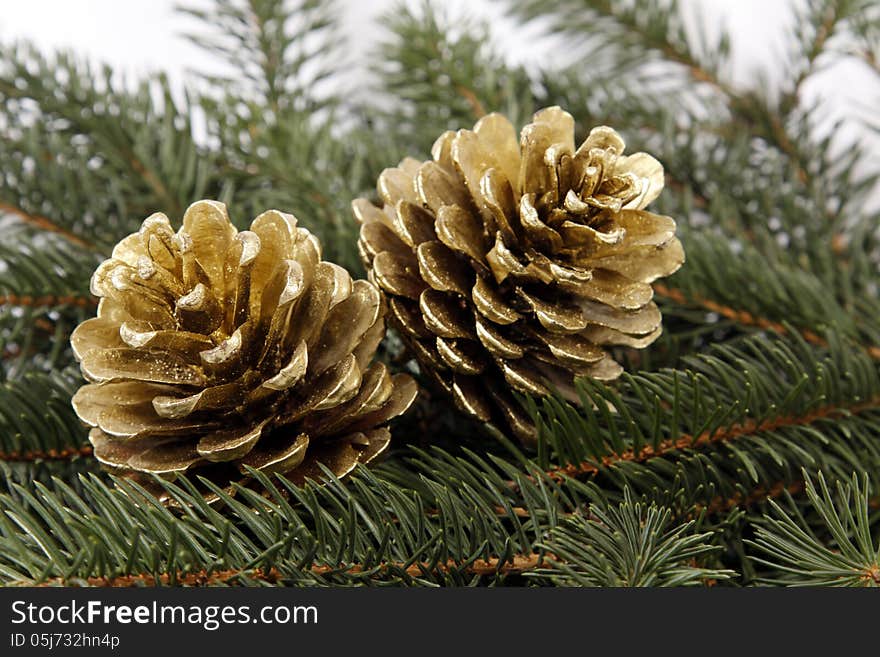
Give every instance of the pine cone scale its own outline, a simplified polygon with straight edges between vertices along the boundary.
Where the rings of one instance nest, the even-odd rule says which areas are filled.
[[[456,206],[443,206],[438,214],[436,224],[437,238],[449,248],[463,254],[469,258],[473,266],[481,268],[483,272],[488,265],[486,259],[486,243],[484,231],[464,210]]]
[[[342,429],[349,421],[348,417],[359,417],[382,408],[390,398],[394,388],[391,376],[386,367],[380,363],[376,363],[366,372],[359,390],[355,397],[340,405],[338,411],[312,413],[302,424],[303,429],[308,433],[317,432],[323,432]]]
[[[395,374],[391,376],[392,384],[392,393],[383,404],[375,410],[367,411],[363,416],[350,418],[344,425],[344,430],[350,432],[369,432],[371,426],[383,423],[403,413],[414,401],[418,392],[418,387],[409,376],[401,374]]]
[[[409,159],[380,175],[377,188],[384,207],[378,209],[362,199],[353,204],[355,215],[362,224],[360,250],[368,271],[389,301],[392,321],[426,373],[468,413],[482,420],[497,419],[528,442],[535,433],[508,389],[543,396],[553,388],[574,399],[573,379],[581,375],[611,381],[623,371],[607,351],[609,345],[645,347],[660,334],[661,318],[649,283],[676,270],[684,260],[673,220],[644,210],[663,188],[663,167],[648,154],[623,155],[624,142],[612,128],[599,127],[576,149],[572,116],[556,107],[539,111],[517,137],[513,126],[499,114],[483,117],[471,131],[446,132],[433,144],[433,160],[422,163]]]
[[[423,325],[432,333],[442,338],[463,338],[476,339],[473,315],[466,312],[466,308],[462,308],[456,296],[430,289],[423,291],[419,299],[419,308]]]
[[[262,435],[262,431],[268,420],[264,420],[248,430],[223,430],[204,435],[200,438],[196,448],[198,455],[212,462],[222,462],[240,459],[250,452]]]
[[[509,325],[521,319],[522,315],[505,300],[494,286],[488,284],[484,278],[478,278],[471,292],[471,296],[476,308],[482,316],[496,324]]]
[[[397,296],[418,300],[422,292],[430,286],[419,276],[419,261],[411,254],[407,257],[402,257],[391,252],[386,251],[378,254],[373,260],[374,269],[372,273],[378,283],[383,289],[387,289]]]
[[[405,410],[414,398],[414,384],[406,377],[391,377],[383,366],[369,364],[384,333],[385,306],[374,284],[353,280],[343,268],[320,260],[320,244],[289,215],[269,210],[256,218],[248,231],[235,231],[221,203],[198,202],[185,213],[182,229],[175,233],[164,215],[149,216],[139,232],[122,240],[92,278],[92,290],[101,297],[97,318],[82,323],[71,336],[74,352],[88,381],[72,400],[79,417],[93,428],[89,434],[97,460],[124,473],[146,472],[168,477],[194,470],[225,485],[236,470],[244,475],[249,467],[271,472],[290,472],[307,463],[310,472],[321,474],[313,451],[340,465],[331,469],[338,477],[379,454],[389,441],[384,424]]]
[[[347,436],[340,446],[328,447],[316,447],[308,450],[300,463],[293,470],[288,470],[285,476],[295,485],[303,485],[307,479],[319,480],[325,477],[322,467],[328,469],[338,478],[346,476],[360,463],[368,462],[383,452],[388,446],[391,436],[387,427]]]
[[[153,436],[120,440],[96,428],[90,431],[89,437],[95,458],[100,462],[114,469],[118,468],[120,463],[125,463],[128,467],[152,474],[168,475],[184,471],[201,460],[193,445],[189,444],[182,445],[173,438]]]
[[[238,466],[244,472],[246,467],[270,473],[276,472],[285,473],[295,469],[302,464],[305,459],[310,442],[308,435],[300,434],[291,442],[277,446],[269,445],[263,450],[251,450],[241,457]]]
[[[490,322],[486,322],[478,318],[476,320],[476,333],[479,340],[486,349],[495,356],[501,358],[521,358],[525,353],[525,349],[518,343],[504,335],[503,331],[500,327],[496,327]]]
[[[424,242],[433,241],[437,239],[430,216],[420,206],[404,201],[399,201],[391,218],[396,235],[409,247],[415,247]]]

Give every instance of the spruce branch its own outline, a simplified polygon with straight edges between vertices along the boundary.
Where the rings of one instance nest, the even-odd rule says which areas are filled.
[[[264,108],[272,113],[259,119],[271,121],[287,112],[304,112],[316,110],[328,102],[316,93],[316,86],[339,70],[342,41],[339,37],[338,7],[335,2],[312,0],[213,0],[209,10],[185,5],[178,7],[178,13],[197,19],[204,29],[183,35],[192,43],[221,60],[229,70],[228,74],[201,73],[211,87],[218,86],[228,94],[251,99],[250,105]],[[261,129],[256,120],[252,124],[255,129]]]
[[[30,213],[18,207],[5,203],[0,202],[0,213],[6,213],[14,216],[38,229],[56,233],[78,246],[87,248],[91,248],[88,242],[69,230],[57,224],[50,219],[41,215]]]
[[[726,96],[734,95],[733,89],[719,76],[719,70],[729,53],[730,37],[723,29],[714,43],[700,42],[686,31],[679,4],[675,1],[651,0],[640,2],[616,2],[612,0],[565,0],[561,2],[548,3],[543,0],[508,0],[511,10],[526,20],[541,19],[547,30],[567,38],[569,47],[580,47],[586,57],[593,62],[612,66],[621,74],[627,73],[631,67],[643,65],[647,61],[658,57],[685,70],[692,80],[706,84]]]
[[[880,79],[880,13],[874,3],[865,2],[861,4],[861,11],[855,14],[851,21],[851,32],[854,39],[840,49],[846,54],[855,57],[861,61]]]
[[[856,4],[847,0],[813,0],[804,4],[803,10],[797,14],[794,26],[800,51],[796,61],[800,68],[794,74],[790,89],[786,94],[780,105],[786,113],[798,105],[800,98],[800,94],[803,84],[815,71],[819,59],[826,51],[826,47],[838,28],[847,7]]]
[[[817,130],[820,107],[804,107],[804,83],[837,57],[856,57],[877,71],[878,13],[867,0],[812,0],[803,6],[785,86],[778,97],[726,82],[727,36],[710,43],[682,20],[677,3],[515,0],[518,16],[541,15],[571,52],[590,53],[574,66],[527,69],[506,62],[489,29],[431,9],[399,11],[386,21],[391,33],[374,61],[384,98],[372,103],[322,92],[323,81],[340,70],[338,49],[323,50],[336,26],[336,8],[308,0],[218,0],[196,16],[204,30],[193,37],[227,67],[180,101],[160,76],[122,87],[110,69],[86,66],[67,55],[47,57],[24,45],[0,48],[0,225],[8,238],[0,250],[0,481],[0,583],[32,585],[538,585],[707,584],[733,575],[715,568],[721,560],[741,571],[742,583],[876,584],[878,497],[867,497],[880,473],[880,313],[877,214],[864,208],[879,179],[864,148],[839,149]],[[350,481],[297,487],[280,478],[215,492],[217,505],[204,503],[204,481],[153,482],[178,502],[168,510],[138,485],[101,474],[69,405],[78,377],[67,344],[69,329],[94,310],[87,279],[102,254],[154,210],[166,211],[174,222],[196,197],[220,198],[240,217],[268,207],[291,210],[325,242],[325,257],[360,271],[348,201],[373,189],[378,172],[408,154],[424,154],[441,131],[469,126],[484,113],[501,110],[520,126],[535,107],[560,104],[574,112],[581,139],[594,124],[619,127],[631,150],[646,150],[663,161],[669,190],[656,201],[658,210],[676,218],[689,257],[686,267],[655,289],[664,315],[664,336],[640,357],[627,356],[629,373],[616,385],[582,381],[574,392],[581,404],[561,398],[525,401],[542,427],[539,452],[531,455],[453,419],[436,397],[423,396],[424,417],[399,423],[391,457],[372,471],[360,470]],[[193,122],[204,116],[207,135],[196,144]],[[852,483],[832,491],[822,477]],[[815,486],[802,469],[824,472]]]
[[[849,349],[833,339],[830,353],[807,344],[791,345],[781,338],[757,337],[742,340],[739,347],[717,347],[705,355],[684,357],[688,369],[626,374],[617,387],[584,380],[576,386],[581,405],[575,406],[560,398],[549,398],[530,406],[543,440],[536,459],[549,477],[582,477],[609,489],[628,485],[639,491],[683,491],[688,504],[711,505],[714,498],[734,499],[740,491],[794,480],[801,467],[820,467],[838,473],[871,468],[880,456],[876,439],[876,424],[880,407],[880,382],[876,365],[865,353]]]
[[[818,70],[821,59],[830,51],[841,49],[845,52],[862,57],[869,65],[875,49],[870,47],[871,29],[876,30],[880,17],[873,3],[867,0],[810,0],[796,7],[793,33],[798,46],[794,58],[794,69],[789,89],[783,96],[780,106],[785,114],[798,105],[802,84]],[[836,46],[836,41],[844,41],[843,37],[861,37],[863,48],[853,48],[849,45]]]
[[[17,379],[4,381],[0,386],[0,452],[3,456],[2,460],[29,460],[45,455],[51,458],[73,457],[79,455],[86,437],[70,405],[70,399],[79,380],[79,373],[73,366],[68,368],[49,372],[29,371]]]
[[[873,358],[880,358],[880,337],[877,332],[880,305],[867,294],[858,294],[853,290],[837,303],[827,283],[814,274],[783,260],[779,261],[761,254],[758,249],[713,236],[689,232],[684,239],[688,254],[688,264],[667,281],[654,285],[665,313],[672,316],[694,308],[709,312],[702,321],[709,324],[720,316],[747,331],[757,329],[784,335],[793,330],[809,343],[827,347],[823,334],[831,329],[862,347]]]
[[[822,420],[853,416],[880,408],[880,395],[863,403],[846,406],[830,405],[819,408],[799,416],[781,416],[759,422],[751,418],[733,424],[726,428],[703,432],[697,436],[683,434],[676,438],[664,440],[655,446],[647,445],[637,452],[630,450],[603,456],[600,463],[586,461],[548,470],[547,474],[552,477],[578,477],[597,474],[602,469],[611,467],[623,461],[642,463],[654,458],[667,456],[674,452],[693,450],[716,443],[732,442],[742,437],[774,432],[791,427],[810,426]]]
[[[61,307],[87,309],[96,305],[91,297],[86,294],[91,273],[100,261],[96,254],[39,230],[28,228],[6,221],[0,223],[6,239],[0,247],[0,304],[33,308],[57,309]]]
[[[813,511],[817,513],[828,538],[818,535],[806,522],[803,515],[794,509],[790,499],[787,508],[772,501],[772,514],[768,514],[756,527],[756,539],[747,543],[759,551],[754,560],[772,568],[780,574],[776,577],[766,579],[769,583],[796,586],[839,586],[880,587],[880,547],[872,533],[869,517],[869,478],[853,474],[848,482],[837,480],[835,488],[830,487],[821,471],[817,476],[818,485],[806,474],[806,493]]]
[[[532,545],[553,524],[559,511],[570,512],[584,504],[583,486],[572,482],[572,487],[553,485],[560,495],[547,496],[543,487],[518,474],[518,485],[532,505],[541,504],[526,521],[511,513],[502,516],[472,515],[475,508],[483,510],[486,499],[509,499],[514,492],[493,485],[499,475],[487,471],[477,487],[452,489],[428,472],[420,475],[440,514],[434,517],[424,514],[425,503],[416,492],[363,470],[345,486],[335,480],[324,486],[297,488],[282,478],[273,481],[256,472],[258,491],[237,487],[234,497],[216,488],[221,505],[209,506],[194,485],[182,477],[176,483],[160,482],[180,505],[177,513],[157,503],[152,495],[131,482],[116,480],[114,488],[95,476],[80,477],[81,493],[59,479],[29,487],[10,482],[10,493],[0,496],[0,547],[0,576],[8,583],[37,583],[60,577],[66,583],[101,583],[104,579],[151,576],[156,584],[176,584],[203,573],[238,571],[242,583],[251,584],[247,573],[278,571],[281,583],[318,585],[388,581],[411,585],[436,583],[475,584],[486,578],[498,582],[541,564],[541,552]],[[446,475],[455,477],[450,462],[445,462]],[[479,472],[484,466],[472,460],[469,467]]]
[[[737,309],[700,296],[689,298],[681,289],[661,283],[654,283],[654,293],[660,297],[668,299],[680,306],[693,305],[719,315],[740,325],[771,331],[780,335],[785,335],[789,331],[784,324],[762,317],[757,317],[747,311]],[[808,329],[803,329],[800,334],[809,343],[827,347],[827,342],[816,333]],[[870,353],[873,348],[868,348]]]
[[[133,92],[119,87],[109,66],[96,70],[63,53],[49,59],[28,45],[3,46],[0,69],[0,153],[8,172],[0,181],[0,201],[46,228],[50,226],[102,250],[156,209],[179,215],[192,199],[203,196],[211,184],[210,164],[193,139],[191,105],[175,100],[167,80],[162,75],[142,82]],[[92,228],[98,221],[103,229],[97,233]]]
[[[654,283],[655,294],[662,298],[668,299],[678,306],[673,312],[680,311],[682,306],[691,305],[719,315],[740,326],[751,327],[766,331],[771,331],[779,335],[784,335],[790,332],[790,327],[782,322],[771,320],[765,317],[756,316],[745,310],[740,310],[728,305],[724,305],[710,299],[698,296],[690,297],[680,289],[661,283]],[[828,342],[817,333],[810,329],[802,329],[798,332],[806,342],[823,347],[829,347]],[[880,360],[880,346],[870,344],[864,346],[866,353],[874,359]]]
[[[0,571],[9,583],[88,585],[92,586],[273,584],[310,585],[388,581],[411,585],[432,583],[471,584],[504,579],[529,573],[547,582],[564,583],[557,569],[566,561],[537,542],[563,518],[575,518],[589,495],[594,507],[605,503],[578,483],[551,484],[516,475],[518,489],[533,511],[526,521],[511,513],[497,518],[461,515],[469,509],[483,509],[482,499],[513,496],[512,490],[494,486],[497,477],[474,457],[454,471],[450,458],[439,455],[432,462],[446,474],[429,471],[420,475],[438,504],[440,516],[427,515],[414,492],[362,470],[345,489],[336,481],[329,486],[298,489],[280,479],[274,482],[260,476],[258,492],[239,488],[234,498],[220,491],[222,507],[210,507],[184,478],[176,484],[162,484],[182,506],[177,514],[151,501],[152,496],[133,484],[118,480],[114,489],[95,477],[80,478],[83,493],[75,493],[63,482],[55,479],[50,486],[39,483],[33,492],[16,483],[0,501],[7,514],[0,521]],[[703,543],[706,536],[678,538],[694,528],[691,522],[668,536],[648,563],[668,585],[729,574],[691,568],[686,561],[712,549]],[[628,499],[620,508],[609,511],[609,517],[637,528],[643,506]],[[610,546],[603,545],[599,558],[630,562],[631,536]],[[476,486],[454,489],[443,481],[472,480],[469,473],[489,475]],[[668,511],[651,506],[648,517],[668,526]],[[497,461],[495,466],[515,471],[517,466]],[[582,556],[573,569],[585,565]]]
[[[59,460],[64,461],[76,458],[84,458],[92,455],[92,448],[87,444],[77,448],[70,448],[41,450],[31,449],[23,451],[0,452],[0,460],[5,461],[36,461]]]
[[[89,277],[98,260],[93,252],[74,245],[62,237],[12,220],[0,221],[5,240],[0,246],[0,351],[2,378],[15,378],[23,372],[35,369],[48,370],[71,362],[67,343],[70,330],[79,322],[84,320],[95,304],[81,292],[88,289]]]
[[[542,547],[557,558],[547,561],[548,568],[528,574],[548,577],[558,585],[573,586],[624,586],[631,587],[704,585],[708,582],[728,579],[736,574],[729,570],[703,568],[696,565],[697,560],[704,559],[719,548],[710,543],[711,532],[695,533],[696,520],[674,526],[671,510],[652,505],[648,506],[634,500],[629,489],[625,489],[623,501],[618,505],[604,508],[600,505],[592,505],[589,517],[574,517],[552,529]]]
[[[37,587],[68,586],[109,587],[119,588],[146,586],[178,586],[199,587],[245,585],[257,583],[272,585],[284,584],[284,576],[276,569],[230,569],[209,571],[166,573],[159,575],[144,573],[111,577],[107,576],[95,576],[70,580],[55,578],[38,583]],[[420,562],[412,564],[399,563],[383,564],[373,568],[371,575],[404,573],[411,578],[456,570],[479,577],[492,576],[519,575],[538,569],[550,558],[545,555],[530,554],[526,555],[515,555],[505,560],[494,558],[487,560],[479,559],[463,567],[455,562],[439,563]],[[314,564],[307,568],[316,578],[331,575],[360,575],[365,574],[363,565],[355,564],[336,567],[320,564]]]
[[[417,12],[403,5],[398,6],[383,19],[390,33],[380,47],[381,64],[376,68],[384,93],[396,99],[394,105],[384,112],[383,125],[424,152],[444,129],[454,130],[473,123],[487,113],[499,110],[516,124],[520,124],[533,109],[531,81],[525,70],[505,64],[493,41],[487,25],[448,15],[429,3],[424,3]]]

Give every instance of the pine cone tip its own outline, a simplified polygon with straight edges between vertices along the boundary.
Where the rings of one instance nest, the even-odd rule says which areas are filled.
[[[533,442],[536,431],[511,391],[545,396],[552,388],[576,401],[573,382],[577,376],[611,381],[623,371],[608,350],[618,345],[643,349],[661,335],[661,318],[650,283],[679,269],[685,258],[672,219],[644,209],[660,194],[664,180],[662,165],[645,152],[624,156],[624,140],[606,125],[594,128],[581,146],[575,146],[573,117],[557,106],[540,110],[518,136],[510,121],[498,114],[485,115],[472,130],[448,131],[438,138],[426,163],[409,158],[380,175],[377,186],[382,208],[359,198],[352,207],[361,225],[359,248],[370,277],[388,299],[390,318],[424,371],[467,413],[480,420],[506,424],[525,442]]]
[[[320,242],[291,215],[272,210],[258,216],[247,231],[238,231],[230,221],[223,203],[201,200],[188,208],[176,233],[165,215],[156,213],[145,220],[139,231],[123,239],[92,276],[91,291],[100,298],[97,316],[82,323],[71,336],[72,349],[88,382],[72,398],[76,414],[92,428],[89,437],[98,461],[124,473],[149,473],[169,478],[185,472],[204,475],[224,485],[251,469],[283,473],[296,481],[323,477],[319,463],[339,477],[380,454],[389,445],[388,421],[406,411],[416,395],[415,381],[403,374],[393,375],[373,356],[384,334],[385,305],[374,284],[354,279],[341,267],[321,260]]]

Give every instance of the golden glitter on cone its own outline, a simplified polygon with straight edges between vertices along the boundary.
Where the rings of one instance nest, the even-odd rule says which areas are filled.
[[[616,344],[642,349],[661,333],[661,315],[653,300],[652,280],[674,273],[685,260],[673,219],[644,210],[664,187],[663,166],[647,153],[624,156],[624,141],[611,127],[596,127],[579,147],[575,146],[573,117],[556,106],[537,112],[518,138],[512,124],[498,113],[485,116],[472,130],[447,131],[433,144],[433,159],[422,163],[409,157],[381,174],[377,187],[383,206],[379,208],[362,198],[352,204],[361,226],[359,249],[370,276],[388,300],[390,319],[424,370],[466,412],[480,420],[506,424],[526,444],[535,440],[535,430],[511,391],[544,396],[552,388],[575,400],[573,382],[576,376],[613,381],[623,370],[606,349]]]
[[[92,276],[91,292],[100,298],[97,316],[80,324],[71,337],[73,351],[88,382],[72,398],[77,415],[88,424],[95,457],[106,466],[124,472],[151,473],[170,478],[182,473],[202,474],[222,485],[241,478],[246,466],[267,472],[280,472],[296,482],[321,477],[320,463],[340,477],[377,456],[390,443],[387,422],[407,409],[416,395],[415,381],[403,374],[391,375],[382,363],[371,361],[384,333],[385,306],[377,288],[366,280],[353,280],[342,267],[321,260],[321,244],[290,215],[272,210],[258,216],[247,231],[236,231],[222,203],[201,200],[187,208],[181,229],[175,232],[165,214],[154,214],[144,221],[139,231],[123,239]]]

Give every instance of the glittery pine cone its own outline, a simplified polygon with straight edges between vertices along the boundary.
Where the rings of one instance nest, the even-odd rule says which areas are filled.
[[[241,478],[246,466],[267,472],[285,472],[292,481],[322,477],[319,462],[340,477],[386,449],[390,436],[386,423],[410,406],[417,388],[407,375],[390,375],[383,364],[371,361],[384,333],[384,305],[374,284],[352,279],[342,267],[321,260],[320,243],[290,215],[273,210],[256,217],[249,231],[236,231],[221,203],[200,200],[185,212],[182,228],[175,233],[165,215],[155,214],[145,220],[140,231],[123,239],[92,276],[91,290],[100,300],[97,317],[84,322],[72,333],[71,344],[88,384],[79,389],[72,402],[79,417],[93,428],[89,435],[97,460],[114,469],[172,477],[184,471],[204,475],[222,485]]]
[[[552,388],[574,400],[573,379],[582,376],[611,381],[623,371],[607,350],[612,345],[644,348],[661,334],[661,318],[650,283],[679,269],[685,257],[671,218],[644,211],[664,185],[663,166],[644,152],[624,157],[624,140],[610,127],[595,127],[581,146],[575,149],[573,117],[556,106],[539,111],[518,139],[511,122],[496,113],[485,117],[470,131],[446,132],[434,143],[432,161],[422,162],[409,158],[382,173],[377,183],[382,209],[361,198],[352,205],[361,224],[360,251],[370,276],[388,298],[390,319],[427,374],[454,398],[459,408],[482,421],[503,422],[526,443],[534,441],[534,428],[511,391],[545,396]]]

